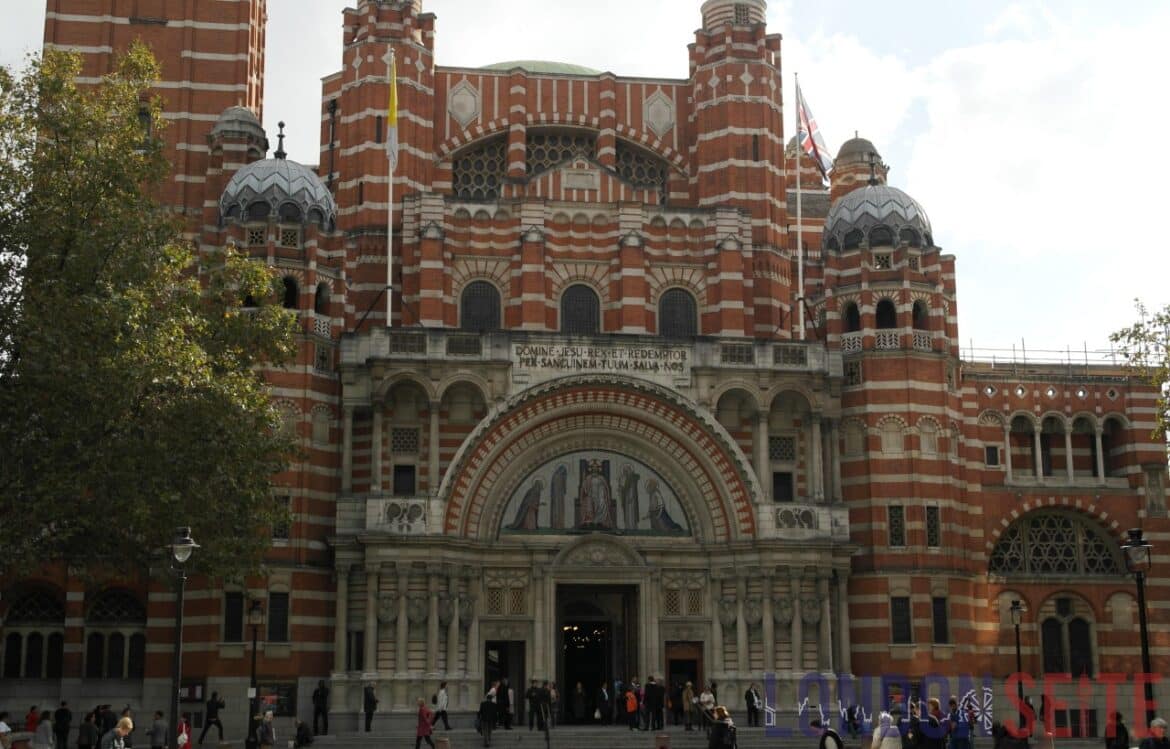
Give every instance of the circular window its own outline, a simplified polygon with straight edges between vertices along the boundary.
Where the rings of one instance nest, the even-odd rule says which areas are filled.
[[[1025,387],[1020,385],[1015,388],[1015,393],[1017,397],[1022,398],[1028,393]]]
[[[1107,393],[1107,397],[1111,400],[1115,400],[1120,396],[1117,390],[1111,388]]]
[[[1088,394],[1088,390],[1082,387],[1076,390],[1076,395],[1079,399],[1083,399],[1087,398]]]
[[[1055,398],[1057,394],[1056,388],[1049,386],[1045,391],[1048,398]]]
[[[997,394],[997,390],[993,385],[989,385],[984,388],[985,395],[989,396],[993,396]]]

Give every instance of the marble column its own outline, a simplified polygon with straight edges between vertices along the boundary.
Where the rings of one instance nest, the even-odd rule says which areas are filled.
[[[656,676],[660,683],[664,683],[666,676],[664,672],[665,668],[663,645],[661,634],[661,596],[662,586],[661,571],[654,570],[649,573],[648,592],[648,624],[649,640],[648,663],[649,673]]]
[[[851,644],[850,623],[848,599],[848,585],[849,569],[839,568],[837,572],[837,601],[838,623],[838,672],[844,674],[851,674]]]
[[[400,568],[397,577],[397,595],[398,613],[396,621],[396,647],[395,670],[397,674],[404,675],[409,672],[408,651],[409,632],[408,605],[409,574],[405,568]]]
[[[792,669],[796,672],[802,672],[804,667],[803,658],[803,637],[801,577],[799,573],[791,573],[790,578],[790,592],[792,604],[793,615],[790,627],[790,635],[792,651]]]
[[[427,675],[436,675],[438,671],[439,627],[438,609],[439,587],[439,570],[435,567],[431,567],[428,571],[428,604],[426,670]]]
[[[364,659],[363,670],[367,673],[377,673],[378,619],[377,615],[380,578],[380,565],[368,565],[366,571],[366,599],[364,645]]]
[[[818,670],[825,674],[833,671],[832,652],[833,645],[832,638],[832,620],[830,596],[829,577],[827,572],[818,575],[817,582],[817,592],[821,610],[818,635]]]
[[[447,589],[452,612],[447,631],[447,642],[446,671],[448,678],[454,677],[458,672],[458,659],[460,626],[459,603],[459,577],[452,573],[447,575]]]
[[[1066,479],[1068,484],[1074,483],[1074,470],[1072,440],[1072,430],[1071,425],[1066,425],[1064,433]]]
[[[765,570],[762,576],[763,587],[761,633],[763,644],[763,673],[771,673],[775,671],[775,634],[774,630],[773,589],[774,578],[771,570]]]
[[[1012,456],[1011,427],[1009,423],[1004,429],[1004,455],[1006,471],[1006,483],[1011,483],[1013,479]]]
[[[749,671],[748,649],[749,645],[748,628],[744,610],[747,593],[747,579],[741,575],[736,581],[737,623],[736,639],[737,645],[737,668],[740,678],[746,678]]]
[[[719,612],[720,599],[722,595],[722,579],[712,576],[709,585],[709,598],[711,606],[711,646],[710,650],[711,662],[710,672],[706,676],[708,681],[717,673],[721,675],[724,669],[723,664],[723,635]]]
[[[530,655],[529,667],[530,673],[534,674],[538,673],[546,658],[545,652],[546,646],[546,631],[544,624],[547,620],[545,612],[545,570],[538,566],[532,569],[532,578],[530,588],[532,592],[533,618],[533,634],[532,651]],[[517,686],[522,687],[526,682],[517,682]]]
[[[346,672],[348,609],[349,563],[336,566],[336,592],[335,615],[334,660],[333,671],[337,673]]]
[[[1043,481],[1043,466],[1041,440],[1041,432],[1040,427],[1036,426],[1033,433],[1033,453],[1034,471],[1035,477],[1038,483]]]
[[[468,638],[466,650],[466,673],[472,679],[479,676],[481,664],[480,658],[482,654],[479,633],[479,625],[481,605],[481,589],[480,578],[473,573],[467,576],[467,588],[472,604],[472,611],[468,627]]]
[[[374,404],[370,460],[370,490],[372,494],[377,494],[382,491],[383,430],[383,404]]]
[[[429,496],[437,496],[441,479],[440,470],[440,415],[441,401],[430,401],[430,427],[428,444],[429,452],[428,456]]]
[[[341,492],[347,494],[352,492],[353,434],[354,408],[350,405],[343,406],[342,441]]]
[[[762,410],[757,413],[757,419],[755,441],[755,459],[757,474],[761,488],[761,501],[766,502],[771,499],[771,483],[768,412]]]
[[[1103,447],[1103,430],[1099,426],[1095,431],[1096,459],[1097,484],[1104,484],[1106,479],[1105,472],[1105,465]]]
[[[811,427],[812,463],[812,479],[811,488],[815,502],[823,502],[824,498],[823,480],[824,476],[824,463],[822,450],[821,423],[821,415],[814,412],[811,417]]]

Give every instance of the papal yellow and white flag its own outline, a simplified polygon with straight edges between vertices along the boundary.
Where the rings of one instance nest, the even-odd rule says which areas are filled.
[[[392,52],[390,57],[388,77],[389,81],[389,96],[386,119],[387,135],[386,139],[387,153],[392,172],[396,167],[398,159],[398,105],[396,59]]]

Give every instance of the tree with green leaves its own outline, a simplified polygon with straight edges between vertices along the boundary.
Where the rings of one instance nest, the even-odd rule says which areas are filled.
[[[147,49],[136,45],[98,85],[77,85],[82,65],[77,55],[49,51],[19,72],[0,68],[0,519],[0,570],[16,574],[56,560],[86,572],[146,570],[179,525],[189,525],[203,549],[193,560],[195,570],[217,575],[240,575],[259,568],[273,525],[286,522],[286,512],[270,492],[273,476],[287,465],[293,445],[270,401],[261,368],[287,363],[294,350],[295,317],[275,304],[244,310],[243,298],[273,298],[276,282],[268,270],[228,249],[201,257],[181,236],[180,221],[153,197],[169,169],[156,133],[162,121],[158,102],[148,98],[159,68]],[[143,129],[147,112],[156,132]]]
[[[1170,304],[1151,314],[1141,301],[1136,301],[1138,322],[1111,335],[1111,339],[1119,348],[1127,363],[1137,369],[1140,377],[1158,391],[1157,423],[1153,434],[1156,439],[1164,440],[1170,432]]]

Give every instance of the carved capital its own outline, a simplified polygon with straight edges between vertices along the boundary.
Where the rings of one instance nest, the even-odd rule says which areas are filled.
[[[773,619],[775,623],[782,625],[787,625],[791,623],[794,615],[794,609],[792,599],[786,596],[777,596],[773,598]]]
[[[801,613],[802,619],[805,624],[814,625],[819,624],[821,617],[820,598],[810,596],[802,599],[801,608]]]
[[[398,595],[384,595],[379,598],[377,616],[380,623],[387,624],[392,624],[397,620],[398,614]]]
[[[439,622],[441,626],[448,626],[454,617],[455,609],[455,602],[450,594],[439,594],[438,607],[437,606]]]
[[[735,598],[730,596],[726,596],[719,599],[718,604],[718,614],[720,622],[723,626],[729,628],[735,625],[738,617],[737,606],[737,602]]]
[[[756,627],[761,624],[763,616],[763,602],[761,598],[757,597],[748,597],[744,603],[744,618],[749,627]]]

